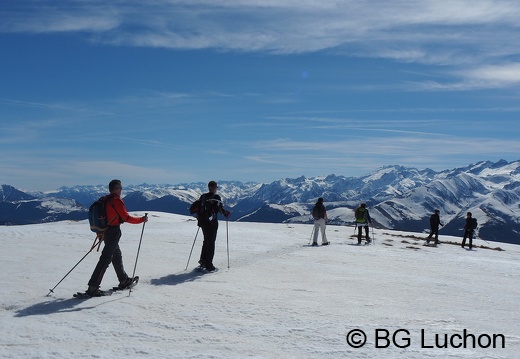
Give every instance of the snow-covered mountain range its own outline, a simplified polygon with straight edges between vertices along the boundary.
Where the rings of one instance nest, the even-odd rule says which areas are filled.
[[[324,177],[283,179],[267,184],[232,181],[219,181],[219,193],[232,213],[231,220],[251,222],[288,223],[311,223],[310,211],[319,196],[324,198],[331,224],[351,225],[353,221],[353,211],[362,201],[367,203],[375,227],[417,232],[426,232],[429,227],[429,217],[436,208],[441,211],[442,228],[439,234],[461,236],[466,212],[470,210],[479,222],[478,235],[481,239],[520,244],[520,161],[509,162],[501,160],[497,162],[485,161],[459,168],[437,172],[430,169],[421,170],[394,165],[380,168],[365,176],[359,177],[350,177],[331,175]],[[46,192],[25,192],[8,185],[3,185],[0,194],[0,224],[22,224],[37,223],[68,219],[86,219],[89,204],[107,192],[107,185],[63,187],[57,190]],[[155,185],[145,184],[124,186],[124,200],[129,210],[157,211],[188,215],[188,207],[206,188],[205,182],[171,185]]]

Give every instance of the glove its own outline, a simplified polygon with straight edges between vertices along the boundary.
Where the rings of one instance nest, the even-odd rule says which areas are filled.
[[[230,218],[229,217],[231,214],[227,209],[224,213],[224,215],[226,218]]]

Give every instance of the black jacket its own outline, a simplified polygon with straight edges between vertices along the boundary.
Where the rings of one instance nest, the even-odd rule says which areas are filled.
[[[442,224],[440,220],[440,216],[436,213],[435,213],[430,216],[430,226],[436,228],[440,226],[438,225],[442,225]]]
[[[197,217],[199,227],[212,222],[217,222],[217,218],[218,212],[225,216],[229,216],[229,212],[224,209],[221,197],[217,194],[210,192],[204,194],[200,197],[201,203],[201,210]]]
[[[467,230],[472,230],[476,229],[478,224],[476,218],[475,218],[469,217],[471,218],[466,218],[466,223],[464,229]]]

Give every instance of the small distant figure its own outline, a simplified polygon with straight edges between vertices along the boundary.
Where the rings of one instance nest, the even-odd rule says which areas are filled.
[[[467,212],[466,221],[464,228],[464,234],[462,244],[461,243],[462,248],[465,248],[466,240],[467,237],[469,240],[469,249],[472,249],[472,242],[474,231],[477,227],[478,224],[476,218],[473,218],[471,212]]]
[[[362,229],[365,228],[366,242],[368,244],[370,243],[369,230],[369,225],[372,221],[368,210],[365,203],[361,203],[359,207],[355,211],[356,226],[358,230],[357,239],[358,237],[358,244],[361,244],[362,233]]]
[[[431,239],[433,235],[435,240],[435,245],[439,244],[438,235],[439,230],[439,226],[443,226],[443,225],[440,220],[440,210],[436,209],[432,215],[430,217],[430,233],[426,241],[428,245]]]
[[[324,200],[320,197],[316,203],[314,207],[312,212],[314,220],[314,230],[313,241],[312,246],[316,246],[318,245],[317,241],[318,237],[318,229],[321,233],[322,245],[328,245],[329,243],[327,240],[325,231],[326,229],[326,223],[328,219],[326,209],[324,205]]]

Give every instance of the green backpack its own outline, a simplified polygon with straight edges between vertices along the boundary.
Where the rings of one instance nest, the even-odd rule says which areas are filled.
[[[363,223],[361,222],[366,222],[366,209],[361,207],[359,207],[355,210],[355,214],[356,222]]]

